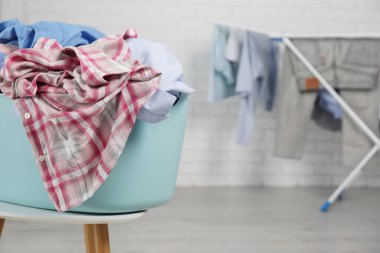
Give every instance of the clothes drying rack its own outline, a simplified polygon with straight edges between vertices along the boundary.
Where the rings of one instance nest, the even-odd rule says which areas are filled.
[[[283,42],[286,47],[290,50],[321,84],[336,100],[345,112],[373,142],[374,146],[369,151],[359,162],[355,167],[331,195],[326,202],[324,202],[320,208],[320,212],[327,212],[332,204],[337,200],[342,199],[344,194],[352,184],[360,175],[364,167],[380,148],[380,139],[366,124],[352,109],[326,80],[320,73],[310,62],[291,40],[295,38],[375,38],[380,39],[380,34],[376,33],[356,34],[294,34],[272,33],[264,32],[259,30],[218,22],[213,22],[216,24],[228,27],[238,28],[244,30],[266,34],[271,38]]]

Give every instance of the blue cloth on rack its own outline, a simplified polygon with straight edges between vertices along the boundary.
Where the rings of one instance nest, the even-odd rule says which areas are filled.
[[[230,33],[230,29],[227,27],[219,25],[215,25],[214,27],[212,43],[212,63],[210,77],[210,82],[208,100],[212,102],[220,100],[236,95],[235,88],[237,71],[236,70],[237,67],[236,64],[228,60],[225,56],[227,47],[227,43]]]
[[[315,102],[314,107],[312,111],[312,115],[311,118],[315,121],[316,125],[317,125],[322,128],[331,131],[341,131],[342,129],[342,120],[334,117],[331,113],[320,107],[319,104],[321,98],[319,97],[318,96]]]
[[[17,45],[21,48],[29,48],[33,47],[37,40],[42,37],[46,37],[56,39],[62,46],[77,46],[91,43],[99,38],[104,37],[104,34],[93,28],[88,26],[69,24],[57,22],[48,22],[44,21],[28,25],[22,23],[16,19],[11,19],[0,23],[0,43]]]
[[[140,61],[142,64],[151,66],[152,68],[161,73],[161,78],[159,88],[139,111],[137,118],[146,122],[155,123],[163,120],[167,118],[171,109],[175,103],[180,97],[181,93],[188,94],[193,93],[194,89],[186,85],[183,81],[183,70],[181,65],[179,62],[164,44],[158,43],[143,39],[135,38],[131,38],[126,41],[131,50],[131,57]]]
[[[275,95],[277,79],[277,70],[278,42],[270,39],[267,35],[238,29],[233,29],[230,34],[227,48],[226,57],[232,61],[237,61],[239,66],[236,82],[236,87],[235,91],[240,95],[240,107],[237,131],[237,143],[243,145],[248,145],[251,139],[253,124],[253,116],[257,103],[261,104],[269,111],[272,109]]]
[[[342,117],[342,109],[341,107],[331,94],[328,91],[324,90],[319,90],[318,95],[319,97],[318,106],[328,112],[332,115],[334,119],[341,119]]]

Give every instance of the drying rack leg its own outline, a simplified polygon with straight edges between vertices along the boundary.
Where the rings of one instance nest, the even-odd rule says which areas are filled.
[[[343,192],[347,191],[347,189],[351,186],[355,179],[359,176],[362,171],[363,168],[373,156],[379,149],[379,146],[375,145],[351,172],[348,176],[339,186],[328,199],[321,207],[320,210],[322,212],[327,212],[330,206],[334,203],[337,198],[342,197]]]

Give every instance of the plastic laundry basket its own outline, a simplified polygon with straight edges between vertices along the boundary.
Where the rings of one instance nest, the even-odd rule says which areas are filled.
[[[146,210],[163,204],[169,201],[174,193],[183,140],[187,114],[187,99],[184,95],[173,109],[169,118],[159,123],[152,124],[138,121],[133,129],[125,148],[117,163],[107,180],[91,198],[78,207],[71,210],[78,212],[103,213],[120,213]],[[14,106],[12,101],[0,94],[0,201],[8,202],[37,208],[54,209],[43,186],[39,171],[35,162],[31,146],[27,138],[20,118]]]

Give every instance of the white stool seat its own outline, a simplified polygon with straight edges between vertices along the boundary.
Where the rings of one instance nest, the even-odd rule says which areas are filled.
[[[101,224],[118,223],[131,221],[144,215],[145,213],[144,211],[136,213],[114,214],[96,214],[67,212],[63,213],[51,210],[39,209],[17,205],[3,202],[0,202],[0,218],[12,220],[39,222],[63,223],[78,224]]]

